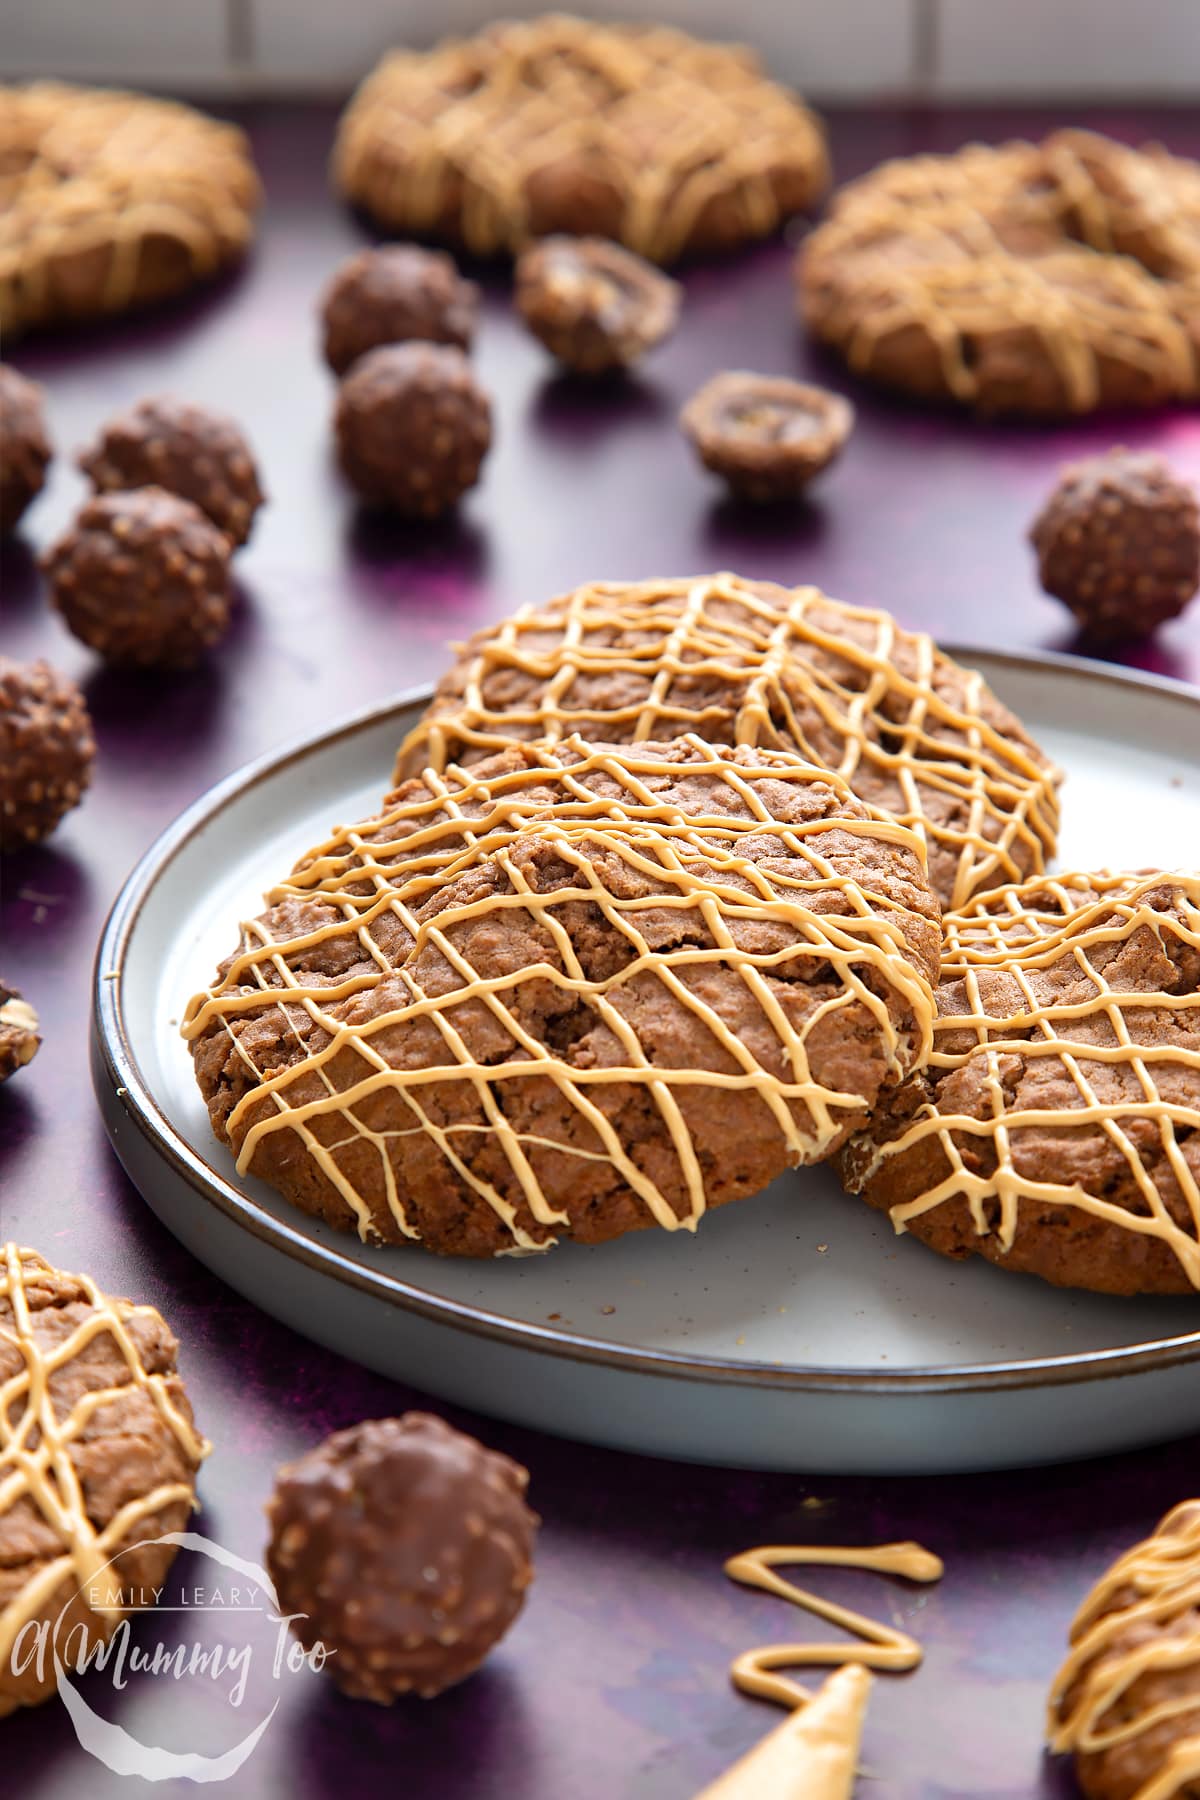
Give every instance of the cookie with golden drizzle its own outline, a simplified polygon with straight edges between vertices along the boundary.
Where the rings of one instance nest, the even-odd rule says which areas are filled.
[[[1057,416],[1109,407],[1151,406],[1200,395],[1200,165],[1153,147],[1135,151],[1093,133],[1061,130],[1039,144],[971,145],[949,156],[923,156],[887,162],[836,195],[828,219],[807,238],[797,264],[801,309],[810,330],[841,352],[855,371],[924,400],[954,400],[983,412]]]
[[[109,1297],[88,1277],[60,1272],[34,1251],[9,1244],[0,1251],[0,1715],[48,1698],[57,1685],[52,1647],[65,1667],[75,1668],[86,1649],[107,1641],[126,1613],[130,1596],[159,1586],[175,1555],[175,1547],[155,1540],[182,1529],[195,1503],[194,1477],[209,1447],[195,1430],[188,1398],[176,1370],[177,1343],[156,1309]]]
[[[757,58],[744,47],[704,42],[672,29],[551,16],[498,23],[465,40],[447,40],[429,52],[394,51],[366,79],[343,116],[334,153],[334,178],[344,194],[394,232],[447,238],[481,255],[518,251],[534,238],[557,232],[612,238],[654,261],[669,263],[688,252],[724,249],[771,234],[784,218],[810,204],[828,185],[828,164],[821,126],[793,94],[766,79]]]
[[[249,245],[259,198],[258,181],[243,132],[186,106],[137,94],[44,83],[0,89],[0,326],[5,333],[118,312],[180,293],[237,261]]]
[[[786,1167],[826,1156],[887,1085],[900,1081],[927,1049],[941,928],[913,833],[872,817],[841,782],[786,753],[715,747],[692,735],[668,744],[588,745],[581,740],[517,745],[471,769],[428,770],[390,796],[380,816],[337,831],[277,887],[212,986],[189,1004],[184,1026],[216,1133],[233,1147],[240,1169],[269,1179],[294,1203],[375,1241],[416,1241],[442,1253],[480,1256],[545,1248],[561,1235],[596,1243],[642,1226],[694,1229],[705,1209],[756,1193]]]
[[[1200,1499],[1177,1505],[1152,1534],[1116,1562],[1088,1597],[1070,1628],[1071,1652],[1052,1686],[1046,1736],[1053,1752],[1072,1755],[1080,1785],[1089,1800],[1189,1800],[1200,1792]]]
[[[961,1258],[977,1252],[1004,1268],[1032,1273],[1057,1285],[1123,1294],[1190,1293],[1200,1288],[1200,874],[1155,872],[1141,875],[1067,874],[996,891],[947,916],[933,1053],[924,1069],[883,1098],[868,1128],[846,1145],[839,1162],[846,1185],[944,1255]]]
[[[886,612],[847,606],[810,587],[786,588],[725,573],[695,578],[589,585],[478,632],[465,646],[398,756],[395,778],[458,761],[469,764],[516,739],[580,734],[593,741],[637,742],[693,730],[712,741],[792,750],[843,777],[860,799],[916,830],[926,843],[930,879],[943,904],[962,904],[978,891],[1039,872],[1057,844],[1059,773],[978,674],[955,663],[924,634],[907,632]]]

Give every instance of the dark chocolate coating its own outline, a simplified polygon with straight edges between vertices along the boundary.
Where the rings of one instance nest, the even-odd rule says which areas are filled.
[[[51,600],[72,632],[111,663],[129,666],[187,667],[223,636],[230,621],[232,603],[228,577],[230,541],[195,504],[155,486],[95,496],[82,507],[73,525],[43,557],[43,567],[51,586]]]
[[[479,288],[461,276],[451,256],[409,245],[391,245],[362,251],[341,266],[328,286],[322,303],[323,349],[326,362],[340,377],[366,352],[385,344],[417,340],[449,344],[468,351],[475,329],[479,305]]]
[[[530,1582],[537,1518],[524,1502],[527,1471],[430,1414],[408,1413],[399,1418],[364,1422],[334,1434],[281,1472],[267,1510],[271,1528],[267,1563],[283,1613],[296,1615],[291,1628],[308,1650],[319,1642],[333,1654],[326,1667],[345,1693],[387,1704],[407,1692],[429,1698],[474,1672],[519,1614]]]
[[[409,516],[435,517],[449,509],[475,482],[491,440],[490,404],[462,351],[457,348],[414,341],[375,348],[356,362],[340,385],[336,413],[338,455],[345,475],[363,498]]]
[[[681,287],[642,258],[605,239],[554,236],[537,243],[521,255],[515,269],[515,301],[519,313],[533,334],[565,365],[585,374],[598,374],[629,365],[674,329],[679,313]]]
[[[0,850],[10,851],[42,840],[52,832],[66,812],[78,804],[89,783],[95,747],[88,709],[78,687],[43,660],[25,666],[0,656]]]
[[[46,470],[52,457],[52,448],[45,428],[41,388],[7,365],[0,365],[0,535],[12,531],[43,486]]]
[[[1038,555],[1042,588],[1068,606],[1086,636],[1098,644],[1145,635],[1183,611],[1200,586],[1200,513],[1195,492],[1176,477],[1160,456],[1118,448],[1068,467],[1031,528],[1029,537]]]
[[[148,397],[107,423],[93,447],[81,454],[77,462],[99,493],[155,486],[194,502],[237,546],[247,541],[256,511],[264,500],[253,456],[239,427],[230,417],[168,396]]]

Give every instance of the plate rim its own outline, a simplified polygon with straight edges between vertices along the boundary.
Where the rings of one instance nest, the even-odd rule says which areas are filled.
[[[513,1348],[606,1367],[617,1374],[640,1373],[670,1379],[801,1392],[873,1394],[965,1393],[1062,1386],[1153,1372],[1200,1362],[1200,1330],[1106,1350],[962,1365],[930,1365],[898,1370],[742,1362],[660,1348],[631,1347],[496,1314],[482,1307],[429,1292],[381,1269],[367,1268],[335,1245],[318,1242],[290,1221],[277,1219],[206,1160],[163,1113],[135,1057],[125,1022],[121,973],[126,948],[152,890],[182,850],[232,799],[316,753],[381,724],[387,716],[431,699],[433,686],[421,683],[373,703],[329,726],[251,760],[204,791],[161,831],[125,878],[100,934],[93,971],[93,1070],[105,1130],[116,1146],[117,1122],[110,1103],[195,1195],[270,1248],[311,1271],[441,1327],[504,1343]],[[956,659],[1034,670],[1054,669],[1104,685],[1151,690],[1200,711],[1200,689],[1172,677],[1052,651],[993,650],[981,645],[953,643],[940,646]]]

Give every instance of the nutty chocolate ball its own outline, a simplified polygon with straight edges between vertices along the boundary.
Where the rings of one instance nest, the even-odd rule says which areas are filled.
[[[451,256],[405,244],[364,250],[341,266],[325,292],[322,309],[325,361],[340,376],[363,354],[381,345],[416,340],[450,344],[468,351],[474,333],[479,305],[479,288],[461,276]]]
[[[528,328],[561,363],[581,373],[598,374],[629,366],[676,327],[682,294],[679,285],[642,258],[607,239],[561,235],[544,238],[520,255],[515,268],[515,305]]]
[[[5,1082],[34,1058],[40,1045],[37,1014],[16,989],[11,988],[0,977],[0,1083]]]
[[[266,1560],[283,1612],[299,1615],[292,1627],[307,1650],[319,1643],[335,1653],[326,1666],[343,1692],[386,1704],[407,1693],[430,1698],[474,1672],[519,1614],[530,1582],[537,1517],[525,1504],[526,1470],[431,1415],[410,1412],[401,1417],[365,1422],[336,1433],[280,1472],[267,1510],[271,1531]]]
[[[433,518],[449,510],[476,481],[491,440],[490,402],[476,381],[466,356],[458,348],[415,342],[377,347],[356,362],[340,384],[336,413],[336,433],[341,469],[363,498],[408,516]]]
[[[1030,540],[1038,554],[1040,585],[1069,608],[1085,636],[1099,644],[1145,635],[1183,611],[1200,586],[1200,510],[1194,490],[1176,477],[1160,456],[1118,448],[1069,466],[1030,529]]]
[[[78,465],[100,493],[156,486],[193,502],[236,546],[246,542],[263,496],[254,459],[239,426],[226,415],[167,396],[146,398],[107,423],[94,445],[79,456]]]
[[[844,398],[819,387],[785,378],[732,371],[713,376],[689,401],[680,415],[680,424],[703,464],[722,478],[737,496],[757,503],[796,500],[811,480],[839,456],[854,426],[854,409]]]
[[[54,830],[65,814],[79,803],[90,781],[95,745],[88,709],[78,686],[41,660],[25,666],[0,656],[0,850],[10,851],[42,841]]]
[[[73,525],[45,556],[42,565],[51,585],[51,601],[71,631],[112,665],[136,667],[188,667],[225,634],[233,609],[228,572],[231,542],[193,502],[154,486],[95,496],[81,508]]]
[[[44,484],[45,473],[52,457],[52,448],[45,428],[42,389],[7,365],[0,365],[0,534],[11,533]]]

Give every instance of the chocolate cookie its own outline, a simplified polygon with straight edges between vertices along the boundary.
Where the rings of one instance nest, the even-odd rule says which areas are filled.
[[[1003,1268],[1035,1274],[1056,1285],[1117,1294],[1191,1293],[1200,1287],[1200,875],[1151,873],[1133,876],[1067,874],[988,894],[946,920],[933,1056],[928,1066],[884,1097],[867,1131],[848,1143],[839,1161],[845,1184],[939,1252],[956,1259],[979,1253]]]
[[[469,40],[447,40],[431,52],[393,51],[365,81],[342,118],[334,158],[334,177],[346,196],[396,233],[447,238],[483,255],[520,251],[531,239],[558,232],[615,239],[654,261],[668,263],[688,252],[725,249],[772,233],[784,218],[808,205],[827,185],[828,165],[821,126],[795,96],[766,79],[754,54],[740,47],[707,43],[673,30],[635,25],[601,25],[553,14],[539,19],[494,24]]]
[[[0,363],[0,536],[13,531],[31,503],[41,491],[53,453],[45,424],[42,388],[8,365]]]
[[[240,1168],[269,1180],[297,1205],[373,1241],[415,1240],[440,1253],[477,1256],[547,1247],[562,1235],[593,1244],[645,1226],[694,1229],[705,1209],[754,1194],[786,1167],[826,1156],[885,1087],[900,1081],[926,1049],[941,928],[912,832],[873,820],[840,781],[785,753],[715,748],[695,737],[628,748],[582,743],[515,745],[471,770],[404,783],[378,817],[338,832],[276,889],[211,988],[189,1003],[184,1029],[216,1134],[232,1146]]]
[[[1200,395],[1200,166],[1155,150],[1133,151],[1089,132],[1063,131],[1038,144],[972,145],[950,156],[925,156],[888,162],[838,193],[829,218],[806,239],[797,265],[803,314],[812,332],[840,350],[855,371],[924,400],[951,399],[983,412],[1058,416],[1101,408],[1150,406]]]
[[[842,775],[861,799],[914,827],[927,841],[930,879],[943,904],[961,904],[974,892],[1038,872],[1056,845],[1058,773],[977,673],[956,664],[923,635],[905,632],[887,613],[844,606],[812,588],[788,589],[724,574],[687,580],[593,584],[480,632],[465,646],[397,759],[396,779],[458,760],[468,765],[514,739],[579,733],[592,740],[632,742],[695,730],[712,741],[791,749]]]
[[[42,82],[19,88],[0,88],[0,327],[5,333],[119,312],[180,293],[237,261],[249,244],[260,191],[244,133],[186,106],[134,94]]]
[[[33,1251],[10,1244],[0,1250],[0,1372],[6,1427],[0,1440],[0,1715],[43,1701],[55,1691],[54,1658],[12,1654],[20,1633],[26,1653],[41,1624],[68,1667],[77,1668],[81,1651],[107,1641],[128,1609],[130,1596],[160,1586],[176,1547],[155,1541],[184,1527],[194,1506],[196,1469],[209,1447],[195,1431],[189,1401],[176,1369],[177,1343],[156,1309],[105,1296],[90,1278],[58,1271]],[[112,1603],[112,1610],[93,1610],[97,1597]]]
[[[1118,1560],[1090,1594],[1070,1628],[1071,1652],[1052,1686],[1047,1737],[1053,1751],[1073,1755],[1078,1783],[1089,1800],[1130,1800],[1161,1795],[1166,1800],[1195,1800],[1200,1794],[1200,1499],[1175,1506],[1152,1535]]]

